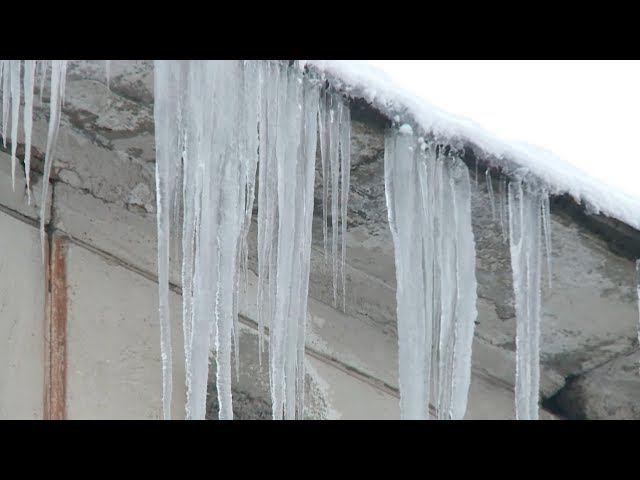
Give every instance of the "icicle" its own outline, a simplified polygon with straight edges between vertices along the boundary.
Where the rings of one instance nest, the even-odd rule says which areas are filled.
[[[266,67],[265,81],[263,87],[263,103],[266,114],[260,129],[260,144],[258,212],[258,257],[259,269],[258,312],[260,329],[265,322],[269,326],[270,338],[269,356],[273,419],[301,418],[304,414],[304,353],[313,210],[313,191],[318,128],[322,129],[322,117],[318,85],[302,75],[297,66],[287,66],[277,63],[268,63]],[[337,125],[331,125],[335,130],[331,140],[339,141]],[[338,153],[337,142],[333,151]]]
[[[48,61],[46,60],[42,60],[40,61],[41,69],[40,78],[39,101],[40,106],[42,106],[43,100],[44,87],[47,74]]]
[[[17,156],[17,149],[19,138],[20,109],[22,93],[24,90],[24,102],[23,123],[25,155],[24,153],[25,173],[28,200],[31,204],[30,172],[33,117],[33,100],[35,81],[35,73],[37,64],[36,60],[1,60],[0,65],[0,85],[2,89],[2,129],[3,147],[6,148],[8,138],[11,144],[11,155],[12,187],[15,191],[15,180]],[[44,229],[48,183],[55,151],[55,145],[60,122],[61,106],[64,100],[64,95],[67,61],[63,60],[51,61],[54,69],[51,78],[50,113],[45,158],[42,199],[40,209],[40,231],[43,262],[45,254],[45,234]],[[42,72],[40,92],[42,96],[46,61],[41,61]],[[11,132],[8,131],[9,119],[11,113]]]
[[[541,207],[542,217],[542,223],[544,231],[545,251],[546,255],[547,271],[548,284],[550,291],[552,288],[552,262],[551,233],[550,210],[549,195],[544,193]]]
[[[271,223],[269,219],[273,202],[272,195],[272,184],[267,173],[271,157],[271,145],[273,141],[273,125],[277,120],[273,111],[273,101],[270,96],[274,81],[270,63],[265,63],[263,67],[263,81],[261,85],[261,103],[259,123],[259,146],[258,179],[259,188],[258,195],[258,276],[257,309],[259,343],[259,361],[261,366],[264,342],[264,326],[270,324],[270,308],[264,304],[268,301],[269,280],[268,276],[269,270],[269,260],[272,241],[272,236],[269,230]]]
[[[475,247],[471,225],[470,196],[470,180],[468,170],[459,159],[443,154],[440,149],[416,140],[409,125],[403,125],[399,130],[390,132],[385,139],[385,187],[389,220],[394,243],[397,284],[397,304],[401,405],[401,414],[404,419],[428,419],[430,398],[434,398],[437,418],[459,419],[465,415],[470,378],[472,341],[476,315]]]
[[[181,80],[180,64],[175,65],[171,62],[158,61],[155,66],[154,89],[156,98],[154,108],[156,156],[156,184],[158,247],[157,255],[158,269],[159,322],[160,327],[163,388],[162,389],[163,416],[165,420],[171,419],[172,381],[172,357],[171,326],[169,310],[169,275],[171,208],[175,187],[174,176],[175,166],[180,160],[180,148],[179,141],[180,131],[176,129],[179,107],[180,80]]]
[[[11,70],[12,70],[11,66],[14,61],[8,60],[2,60],[2,109],[3,107],[2,116],[2,126],[3,146],[6,150],[7,143],[8,127],[11,93],[10,88]]]
[[[489,167],[485,171],[487,190],[489,196],[491,208],[492,219],[495,223],[496,220],[496,211],[495,198],[493,189],[492,180]]]
[[[328,144],[331,184],[331,248],[332,270],[333,300],[334,307],[337,307],[338,258],[338,251],[339,199],[340,164],[339,153],[339,123],[342,107],[336,96],[330,95],[329,123],[328,127],[329,133],[329,140]]]
[[[327,264],[329,258],[328,247],[328,233],[327,229],[328,219],[328,205],[329,175],[328,171],[329,155],[329,111],[327,95],[327,91],[325,89],[321,95],[319,105],[319,138],[321,154],[322,190],[322,217],[323,241],[325,265]]]
[[[31,204],[30,171],[31,146],[32,140],[33,110],[33,104],[35,77],[36,63],[34,60],[25,60],[24,71],[24,105],[23,122],[25,150],[24,154],[25,176],[28,199],[28,203]]]
[[[11,156],[12,178],[12,187],[15,192],[15,178],[16,156],[18,141],[18,130],[21,94],[20,72],[21,68],[21,61],[15,60],[11,62],[10,70],[11,80],[11,135],[10,139],[11,143]]]
[[[304,382],[305,376],[304,361],[306,330],[306,319],[312,238],[312,224],[314,204],[313,198],[314,194],[315,164],[317,146],[318,116],[319,102],[318,87],[310,83],[304,83],[304,101],[303,134],[302,144],[303,150],[301,160],[304,168],[302,178],[307,180],[301,196],[305,210],[300,221],[304,230],[300,248],[301,262],[299,300],[300,324],[297,342],[297,374],[296,383],[297,405],[297,418],[304,418]],[[348,134],[350,137],[350,113],[347,108],[343,109],[347,111],[349,126]],[[346,155],[348,163],[350,158],[350,151]],[[342,129],[347,128],[346,123]]]
[[[508,186],[510,247],[517,323],[516,344],[516,419],[538,419],[540,310],[541,244],[541,209],[544,202],[544,195],[531,191],[519,181],[513,181]]]
[[[238,363],[237,289],[247,262],[247,239],[255,195],[255,176],[258,171],[258,313],[260,358],[264,328],[268,325],[270,334],[269,367],[274,418],[301,418],[304,414],[304,353],[313,210],[313,193],[319,109],[319,86],[304,75],[297,65],[289,66],[280,62],[189,61],[179,64],[175,62],[156,62],[156,130],[158,150],[158,227],[161,310],[166,310],[165,289],[168,277],[168,205],[171,171],[166,152],[176,161],[182,151],[182,253],[183,313],[187,391],[187,418],[205,418],[209,350],[214,343],[217,371],[216,378],[221,419],[232,419],[231,370],[232,346]],[[331,135],[332,159],[338,169],[340,160],[348,167],[349,116],[341,102],[336,102]],[[337,197],[333,219],[337,223],[342,213]],[[345,169],[341,184],[348,185],[349,179]]]
[[[478,163],[476,160],[475,165],[475,176],[474,174],[475,185],[477,188],[478,184],[478,180],[479,174],[478,167]]]
[[[109,60],[105,60],[105,77],[107,89],[110,91],[110,67],[111,61]]]
[[[320,145],[322,180],[322,223],[325,264],[331,261],[334,308],[338,303],[338,280],[342,282],[342,309],[346,309],[345,269],[347,214],[350,178],[350,113],[340,96],[325,89],[320,96],[318,116],[319,141]],[[329,207],[331,212],[331,241],[329,246],[328,231],[328,225]]]
[[[498,213],[500,222],[502,237],[504,242],[506,242],[508,238],[507,227],[508,220],[507,219],[508,215],[507,211],[508,207],[507,190],[507,184],[505,178],[501,178],[499,185],[499,211]]]
[[[61,111],[62,100],[64,96],[64,80],[66,77],[67,60],[52,60],[52,64],[49,125],[45,155],[42,198],[41,202],[40,221],[40,231],[43,263],[45,258],[45,225],[47,200],[49,181],[55,150],[55,145],[59,128]]]
[[[345,105],[341,110],[342,114],[340,121],[340,141],[341,171],[342,175],[341,184],[341,199],[340,203],[341,213],[341,231],[340,235],[341,239],[341,263],[340,270],[341,274],[342,296],[342,310],[346,312],[346,287],[345,283],[346,277],[345,269],[346,247],[347,215],[347,210],[350,186],[350,169],[351,165],[350,152],[350,109]]]

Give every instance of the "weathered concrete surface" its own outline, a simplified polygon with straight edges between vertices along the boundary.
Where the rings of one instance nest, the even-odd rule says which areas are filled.
[[[152,283],[156,269],[155,247],[154,150],[152,113],[153,79],[150,61],[111,62],[111,91],[106,88],[103,62],[70,62],[65,105],[53,172],[53,228],[71,236],[75,242],[99,255],[117,257],[133,273],[142,275],[149,284],[149,295],[156,295]],[[351,372],[383,394],[397,391],[397,347],[395,319],[395,277],[392,242],[387,222],[383,175],[383,139],[385,122],[364,109],[353,112],[351,191],[350,195],[347,264],[347,306],[344,314],[332,308],[333,300],[330,270],[322,253],[321,198],[316,189],[308,348],[334,365],[330,368]],[[611,253],[605,244],[558,209],[553,210],[553,290],[543,287],[542,395],[549,398],[562,388],[567,377],[583,374],[636,348],[634,337],[636,319],[631,262]],[[512,413],[514,373],[515,320],[508,245],[502,241],[500,227],[492,218],[482,166],[478,186],[473,188],[472,204],[477,251],[478,307],[479,314],[474,345],[474,376],[469,409],[471,416],[508,418]],[[37,109],[34,131],[34,169],[40,169],[46,128],[47,109]],[[11,194],[0,188],[0,203],[30,218],[37,218],[37,210],[24,207],[24,189]],[[334,405],[341,404],[335,415],[351,415],[347,392],[336,391],[340,375],[332,371],[324,397],[333,395]],[[176,255],[171,264],[171,282],[180,286],[179,259]],[[393,417],[397,412],[385,408],[386,400],[377,404],[376,414]],[[7,156],[0,151],[0,176],[6,176]],[[255,399],[243,385],[236,396],[246,395],[248,405]],[[145,298],[150,312],[155,312],[155,300]],[[242,312],[253,319],[249,301]],[[633,391],[628,392],[629,403],[633,401]],[[255,270],[255,255],[250,259]],[[493,189],[498,192],[497,178]]]
[[[605,419],[609,420],[620,419],[640,419],[640,355],[640,351],[636,350],[630,353],[619,356],[607,363],[581,376],[570,379],[566,388],[561,391],[558,395],[550,400],[550,406],[570,418],[579,419]]]
[[[19,164],[16,168],[15,189],[13,189],[11,171],[11,156],[0,150],[0,208],[2,209],[34,221],[39,221],[41,204],[42,188],[42,178],[38,173],[33,173],[31,177],[31,182],[32,196],[30,205],[28,201],[24,171]],[[51,192],[49,190],[45,213],[47,223],[50,219],[51,205]]]
[[[74,81],[85,86],[79,90],[81,98],[76,101],[70,84],[65,111],[73,120],[74,137],[98,135],[112,153],[129,162],[118,166],[119,177],[108,169],[103,171],[89,161],[91,145],[87,143],[86,152],[73,160],[81,162],[80,185],[81,190],[62,186],[59,190],[60,212],[56,217],[56,226],[81,240],[124,258],[134,265],[152,274],[155,270],[155,220],[153,216],[153,171],[140,166],[152,166],[153,156],[145,155],[153,145],[153,138],[144,129],[151,117],[149,105],[151,77],[145,73],[146,64],[114,66],[112,94],[104,88],[101,66],[88,63],[76,66]],[[397,359],[388,360],[395,355],[395,277],[392,242],[387,223],[383,175],[383,125],[356,116],[353,125],[353,160],[349,215],[347,286],[347,318],[354,332],[363,330],[354,321],[371,326],[385,338],[385,348],[393,353],[376,362],[355,360],[358,342],[354,339],[337,355],[341,360],[367,374],[371,372],[384,384],[396,387]],[[474,195],[475,234],[478,247],[479,308],[480,314],[476,347],[485,362],[475,366],[480,370],[499,374],[501,381],[513,384],[512,368],[504,369],[503,364],[512,365],[515,327],[508,246],[497,240],[496,227],[491,221],[488,199],[481,183]],[[326,304],[333,304],[330,268],[323,257],[321,227],[321,199],[317,190],[310,295]],[[561,388],[565,376],[571,373],[573,365],[563,368],[552,365],[543,371],[543,394],[548,397]],[[600,342],[587,335],[583,342],[574,341],[567,355],[574,356],[579,345]],[[109,100],[121,85],[127,84],[126,100]],[[136,189],[145,197],[134,205],[124,191]],[[171,280],[179,285],[179,266],[177,257],[172,264]],[[141,149],[124,149],[124,143],[112,143],[122,136]],[[335,356],[337,342],[334,335],[324,353]],[[550,345],[554,356],[563,351],[564,344],[556,342]],[[558,329],[552,329],[546,336],[556,339]],[[105,125],[110,125],[109,141],[102,139],[106,134]],[[606,352],[593,361],[604,361],[608,358]],[[554,246],[557,228],[554,221]],[[611,334],[619,337],[619,328]],[[99,177],[97,182],[84,180]],[[136,101],[140,110],[134,113]],[[371,368],[371,364],[387,366]],[[59,180],[68,183],[64,176]]]
[[[162,392],[159,327],[157,309],[157,284],[115,262],[70,243],[67,252],[68,309],[67,332],[67,413],[68,419],[162,419]],[[176,418],[183,418],[185,401],[184,372],[180,310],[180,296],[171,293],[172,336],[174,340],[174,378],[172,415]]]
[[[45,279],[38,230],[32,226],[0,211],[0,419],[41,419],[43,415],[44,384],[45,294]],[[0,183],[0,192],[5,184]]]

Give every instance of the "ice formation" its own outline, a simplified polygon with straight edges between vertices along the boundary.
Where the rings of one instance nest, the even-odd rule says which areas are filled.
[[[11,145],[12,185],[15,190],[15,178],[19,132],[21,98],[24,97],[24,110],[22,114],[24,142],[25,146],[24,159],[28,201],[31,202],[30,179],[30,169],[33,117],[33,102],[35,83],[35,74],[38,62],[40,66],[40,102],[41,104],[49,63],[51,67],[49,127],[45,152],[45,158],[42,199],[40,214],[40,230],[43,262],[45,255],[45,233],[44,228],[49,178],[51,170],[60,120],[61,110],[64,100],[67,60],[40,61],[30,60],[0,60],[0,86],[2,90],[2,127],[3,147],[7,149],[7,139]],[[9,131],[9,118],[11,126]]]
[[[504,242],[507,242],[508,209],[507,188],[507,183],[506,178],[501,178],[499,183],[498,198],[498,213],[501,230],[502,237]]]
[[[504,154],[525,164],[543,180],[634,226],[635,205],[622,198],[604,199],[602,189],[587,179],[569,181],[567,170],[543,172],[551,157],[537,163],[531,160],[538,152],[506,146],[480,131],[427,108],[369,75],[311,61],[317,68],[305,73],[301,63],[238,61],[156,61],[155,66],[155,108],[157,164],[159,314],[161,331],[164,417],[171,418],[172,358],[169,310],[170,250],[172,228],[181,240],[181,282],[188,418],[204,418],[210,349],[215,349],[220,418],[232,418],[232,352],[238,365],[237,290],[248,264],[248,235],[256,195],[258,206],[258,316],[261,358],[264,330],[270,330],[269,366],[274,418],[294,418],[303,416],[305,327],[311,242],[316,146],[321,150],[323,239],[325,258],[331,262],[334,306],[340,297],[345,308],[345,255],[350,163],[350,113],[340,95],[323,87],[315,74],[334,70],[342,75],[344,89],[363,96],[385,112],[406,103],[423,127],[449,138],[468,137],[499,157]],[[475,249],[470,216],[469,172],[452,150],[432,140],[427,145],[407,123],[388,134],[385,143],[385,180],[388,210],[396,255],[401,404],[402,418],[428,418],[431,403],[437,418],[463,418],[470,378],[471,348],[476,312]],[[510,244],[517,319],[516,416],[520,419],[538,419],[542,241],[545,245],[548,279],[551,288],[551,225],[548,193],[519,180],[498,182],[497,205],[490,170],[485,172],[493,216]],[[5,150],[9,144],[14,186],[20,131],[21,100],[27,194],[30,202],[30,166],[34,91],[39,77],[40,104],[49,77],[49,111],[41,209],[41,232],[44,257],[46,200],[65,90],[66,61],[2,60],[0,66],[2,97],[1,134]],[[640,259],[636,265],[640,341]],[[109,85],[109,60],[104,64]]]
[[[62,107],[64,100],[66,78],[67,60],[51,60],[50,104],[49,122],[45,155],[45,160],[43,176],[43,186],[40,215],[40,230],[43,262],[45,257],[45,231],[44,227],[46,216],[46,201],[48,193],[49,182],[59,127]],[[46,76],[46,68],[44,72]]]
[[[488,167],[485,172],[487,188],[487,192],[489,197],[492,215],[492,219],[495,223],[496,219],[496,208],[495,197],[493,187],[493,182],[491,176],[490,170]]]
[[[210,342],[216,351],[216,377],[221,419],[232,419],[231,370],[233,344],[237,369],[238,355],[237,293],[240,277],[247,264],[247,239],[255,198],[256,170],[258,174],[258,317],[261,351],[264,328],[269,328],[269,366],[274,419],[302,417],[304,392],[304,350],[313,209],[313,193],[319,115],[327,114],[328,121],[319,120],[330,151],[323,153],[323,161],[331,168],[333,197],[339,194],[333,182],[342,168],[342,185],[348,185],[348,148],[338,147],[349,139],[349,115],[340,97],[324,91],[320,96],[320,80],[308,77],[298,63],[241,61],[156,61],[155,66],[155,110],[157,157],[158,260],[165,419],[170,417],[171,393],[171,349],[168,292],[171,221],[176,189],[182,188],[182,266],[184,343],[187,378],[187,418],[204,418]],[[334,222],[346,216],[346,199],[338,208],[338,202],[332,202]],[[336,252],[337,237],[334,233],[332,253]]]
[[[538,419],[539,377],[539,358],[541,291],[541,243],[543,216],[543,210],[548,203],[546,192],[540,192],[520,180],[514,180],[509,183],[508,190],[510,248],[517,324],[516,341],[516,419]],[[547,213],[544,218],[549,218]]]
[[[334,308],[338,306],[338,281],[341,286],[342,308],[344,312],[346,306],[345,267],[346,247],[347,207],[350,184],[350,110],[344,106],[340,96],[325,90],[321,96],[319,108],[319,129],[323,185],[322,196],[323,218],[323,242],[326,262],[331,259]],[[328,247],[328,219],[329,203],[331,207],[331,248]]]
[[[526,168],[547,186],[551,194],[568,193],[579,203],[586,205],[594,211],[616,218],[640,230],[640,200],[610,186],[550,152],[530,145],[503,140],[487,131],[472,121],[441,110],[428,102],[429,94],[421,96],[406,90],[394,82],[386,72],[364,61],[342,60],[308,60],[307,64],[354,97],[362,98],[391,119],[398,112],[403,112],[404,117],[411,118],[414,123],[448,144],[473,142],[482,157],[491,158],[492,165],[510,175],[520,168]]]
[[[415,137],[410,129],[401,127],[388,133],[385,140],[385,186],[389,219],[394,244],[397,286],[396,290],[399,346],[399,373],[401,416],[405,419],[428,419],[430,402],[435,406],[435,416],[439,419],[462,419],[465,413],[470,380],[472,342],[476,316],[475,244],[471,224],[469,172],[463,162],[442,145],[428,144]]]
[[[109,88],[110,90],[110,81],[111,61],[109,60],[105,60],[105,82],[108,90]]]
[[[551,239],[551,225],[550,214],[551,216],[550,207],[549,196],[545,191],[542,195],[542,223],[544,234],[545,251],[547,267],[547,276],[549,289],[552,289],[552,262],[551,258],[552,254]]]

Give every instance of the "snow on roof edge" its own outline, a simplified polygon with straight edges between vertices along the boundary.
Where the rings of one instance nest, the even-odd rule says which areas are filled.
[[[331,60],[306,60],[301,63],[308,66],[324,78],[335,88],[353,98],[362,98],[390,118],[399,117],[401,123],[412,123],[438,140],[444,140],[453,145],[471,143],[480,149],[491,166],[499,167],[510,176],[532,176],[542,182],[552,195],[568,194],[591,213],[598,213],[615,218],[640,231],[640,200],[615,189],[596,179],[547,150],[530,145],[505,141],[493,135],[472,121],[439,109],[395,84],[385,72],[363,61]]]

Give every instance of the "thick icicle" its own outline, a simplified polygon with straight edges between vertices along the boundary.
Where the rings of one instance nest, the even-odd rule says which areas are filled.
[[[33,114],[33,103],[35,79],[36,62],[33,60],[26,60],[24,67],[24,109],[23,118],[24,140],[25,146],[24,154],[25,176],[28,199],[28,203],[31,204],[30,171],[30,167],[32,136]]]
[[[259,360],[261,365],[263,351],[265,326],[270,324],[271,310],[268,304],[269,298],[269,288],[270,280],[269,275],[270,255],[273,238],[270,228],[272,224],[271,215],[274,201],[272,177],[267,173],[273,156],[271,152],[275,131],[274,126],[277,121],[277,113],[274,108],[274,101],[272,97],[276,79],[273,72],[273,67],[269,62],[262,67],[263,81],[261,88],[261,104],[259,122],[259,146],[258,179],[259,186],[258,195],[258,231],[257,236],[258,276],[257,309],[259,344]]]
[[[550,209],[549,196],[545,193],[542,198],[542,223],[544,231],[545,251],[546,256],[547,272],[548,285],[550,290],[552,289],[552,261],[551,232]]]
[[[342,310],[346,312],[346,276],[345,269],[346,247],[347,215],[347,210],[350,186],[350,169],[351,165],[350,152],[350,109],[346,106],[341,109],[342,115],[340,119],[340,146],[341,168],[342,177],[341,180],[341,198],[340,202],[341,216],[340,222],[341,228],[340,236],[341,240],[341,263],[340,270],[341,274],[342,296]]]
[[[328,248],[328,231],[327,227],[328,219],[328,191],[329,187],[328,168],[329,159],[328,144],[329,140],[328,107],[327,91],[325,89],[321,94],[319,105],[319,139],[321,155],[322,189],[322,217],[323,241],[325,264],[326,265],[329,257]]]
[[[533,191],[520,181],[511,181],[508,188],[510,248],[515,298],[515,306],[517,322],[516,343],[516,419],[538,419],[539,377],[539,351],[541,294],[540,289],[541,267],[541,241],[542,217],[541,212],[545,194]]]
[[[105,77],[107,89],[110,90],[110,73],[111,61],[109,60],[105,60]]]
[[[319,105],[319,139],[321,156],[322,186],[322,213],[323,242],[326,264],[330,261],[331,265],[334,306],[338,306],[338,281],[342,283],[342,309],[345,310],[346,304],[345,271],[347,214],[350,180],[350,111],[338,94],[325,90],[321,95]],[[328,224],[329,208],[331,213],[331,238],[329,243],[328,234]]]
[[[302,74],[297,66],[286,66],[280,63],[267,63],[265,67],[265,80],[262,94],[265,117],[260,126],[260,146],[258,210],[258,260],[259,270],[258,311],[260,330],[265,324],[269,326],[270,338],[269,356],[273,419],[301,418],[304,414],[304,353],[313,210],[313,191],[318,127],[322,138],[324,128],[322,106],[317,85]],[[331,138],[337,140],[337,130]]]
[[[39,99],[39,103],[41,107],[43,102],[44,87],[47,75],[48,61],[46,60],[41,60],[40,63],[41,67],[40,72],[40,78]]]
[[[496,219],[496,210],[495,199],[492,180],[490,170],[488,167],[485,172],[486,179],[487,191],[489,196],[492,216],[492,219],[495,223]]]
[[[310,237],[313,208],[313,182],[315,171],[315,162],[318,96],[317,86],[310,85],[297,66],[278,66],[278,119],[275,150],[276,175],[277,189],[277,253],[275,281],[276,285],[275,308],[270,327],[270,361],[273,419],[291,419],[302,416],[302,393],[304,374],[304,339],[310,251]]]
[[[10,72],[11,78],[11,135],[10,139],[11,143],[11,160],[12,182],[12,187],[15,192],[15,178],[16,156],[18,141],[18,131],[21,94],[20,74],[21,68],[21,61],[15,60],[11,62]]]
[[[434,398],[436,418],[460,419],[465,415],[470,378],[472,341],[476,315],[475,245],[471,225],[470,196],[470,180],[468,170],[459,159],[443,153],[441,147],[426,145],[422,139],[416,140],[410,127],[404,124],[399,130],[390,132],[385,140],[385,186],[389,219],[394,242],[397,285],[397,304],[401,405],[402,419],[428,419],[430,398]]]
[[[502,238],[505,243],[508,239],[507,227],[508,219],[508,210],[507,187],[507,183],[505,178],[501,178],[499,185],[499,211],[498,213],[500,222]]]
[[[49,181],[55,150],[56,141],[59,128],[62,102],[64,97],[64,89],[66,74],[67,60],[52,60],[52,64],[50,96],[50,113],[48,133],[45,154],[45,158],[40,217],[40,231],[43,263],[45,258],[45,228],[46,202],[48,193]]]
[[[2,127],[3,147],[6,148],[7,144],[8,126],[11,94],[10,90],[11,68],[12,63],[17,61],[6,60],[2,60],[2,67],[0,70],[0,78],[2,85]]]
[[[156,185],[158,248],[157,252],[158,272],[159,317],[161,344],[163,418],[171,419],[172,381],[172,358],[171,325],[169,311],[169,272],[171,209],[175,187],[174,177],[175,165],[180,162],[181,155],[179,141],[180,132],[176,127],[179,108],[179,98],[181,74],[180,63],[158,61],[156,65],[154,80],[155,103],[154,108],[156,154]]]
[[[340,166],[339,151],[340,128],[339,124],[341,115],[342,106],[337,97],[332,95],[330,96],[329,119],[328,132],[329,130],[329,140],[328,144],[331,185],[331,249],[332,271],[332,278],[334,307],[337,307],[338,258],[338,251],[339,199]]]
[[[289,65],[280,62],[226,61],[208,62],[191,61],[187,62],[156,62],[156,130],[158,150],[158,201],[160,310],[167,311],[169,220],[172,163],[182,157],[182,252],[183,322],[187,379],[187,418],[205,418],[209,351],[213,342],[216,354],[218,399],[221,419],[232,419],[231,370],[232,346],[238,363],[237,286],[247,264],[247,239],[255,195],[255,176],[258,171],[258,317],[261,357],[263,331],[268,325],[270,338],[269,367],[274,419],[303,417],[304,381],[304,351],[313,210],[313,192],[320,96],[318,83],[304,75],[297,64]],[[340,98],[332,96],[335,120],[326,136],[331,140],[332,176],[340,180],[340,159],[344,165],[342,185],[348,186],[350,119]],[[336,185],[333,221],[338,222],[346,213],[346,200],[340,202],[339,189]],[[333,253],[337,263],[337,223]]]

